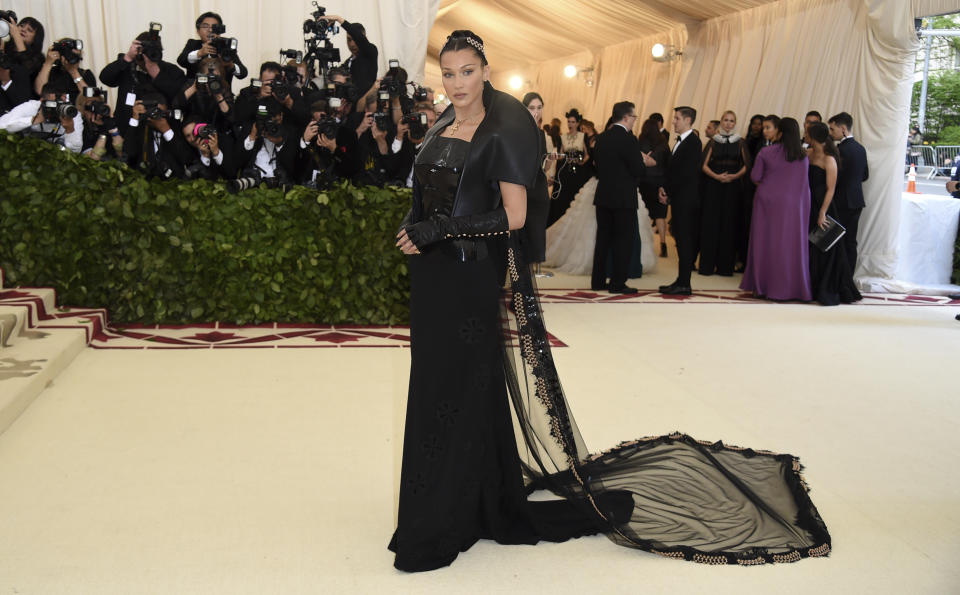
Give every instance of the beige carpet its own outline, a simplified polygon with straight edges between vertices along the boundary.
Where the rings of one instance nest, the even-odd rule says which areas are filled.
[[[815,502],[833,535],[832,557],[758,568],[710,567],[664,559],[613,545],[603,536],[532,547],[479,543],[448,568],[421,576],[395,572],[386,544],[393,530],[409,352],[404,349],[242,349],[188,351],[104,351],[87,349],[0,438],[0,594],[582,593],[960,593],[960,478],[953,467],[960,442],[957,376],[960,330],[957,307],[891,306],[820,307],[796,304],[675,304],[546,304],[547,328],[569,346],[554,351],[560,374],[584,438],[593,450],[603,450],[622,440],[680,430],[700,438],[800,455]],[[737,280],[694,277],[694,288],[733,289]],[[585,287],[585,278],[558,277],[540,282],[545,287]],[[636,285],[651,287],[671,279],[669,263]]]

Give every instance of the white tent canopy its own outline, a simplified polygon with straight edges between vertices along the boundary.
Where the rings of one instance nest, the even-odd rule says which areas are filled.
[[[371,40],[379,46],[382,73],[388,58],[398,58],[415,80],[423,80],[440,90],[438,54],[450,30],[471,29],[484,39],[496,86],[506,90],[508,78],[519,75],[526,84],[517,94],[536,89],[544,98],[548,116],[561,114],[572,106],[602,124],[616,100],[633,100],[642,116],[655,110],[668,115],[673,106],[683,104],[697,108],[702,122],[732,108],[744,121],[751,113],[774,113],[801,118],[811,108],[828,115],[847,110],[855,117],[854,133],[867,148],[871,175],[865,187],[867,201],[860,227],[860,262],[856,276],[862,280],[891,280],[895,275],[904,146],[917,41],[913,26],[914,17],[960,11],[960,0],[602,0],[587,3],[570,0],[398,0],[388,1],[322,2],[330,12],[364,24]],[[94,71],[116,57],[151,20],[163,21],[168,57],[193,35],[193,19],[206,9],[221,12],[230,34],[241,39],[241,56],[253,72],[262,60],[276,59],[278,50],[300,44],[300,25],[312,8],[307,0],[183,0],[152,4],[122,0],[22,0],[11,3],[20,16],[32,15],[48,26],[48,38],[76,35],[87,40]],[[678,61],[654,63],[649,53],[654,43],[672,44],[684,52]],[[570,80],[561,71],[569,63],[585,72]],[[346,55],[343,34],[333,39]],[[584,84],[588,72],[593,85]]]

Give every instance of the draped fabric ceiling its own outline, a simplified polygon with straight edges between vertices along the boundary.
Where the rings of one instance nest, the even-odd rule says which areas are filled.
[[[857,276],[869,288],[878,289],[895,274],[903,154],[917,41],[912,18],[960,11],[960,0],[599,0],[592,2],[567,0],[319,0],[328,12],[365,25],[369,37],[380,49],[380,73],[384,72],[388,58],[398,58],[413,79],[442,90],[437,56],[449,32],[469,28],[484,38],[494,85],[507,91],[509,77],[520,76],[524,83],[517,96],[534,89],[545,98],[545,118],[560,116],[573,106],[601,127],[616,100],[634,100],[642,117],[656,110],[668,116],[675,105],[688,104],[700,110],[697,126],[731,108],[741,117],[741,129],[751,113],[774,113],[801,118],[808,109],[818,109],[827,116],[845,109],[855,117],[854,132],[868,150],[871,174],[860,232],[861,256]],[[279,48],[302,48],[301,24],[313,9],[310,0],[169,0],[160,4],[137,0],[8,0],[3,7],[38,18],[47,28],[47,40],[68,36],[84,38],[87,48],[84,64],[96,72],[130,46],[130,41],[152,21],[161,21],[167,59],[172,61],[187,39],[196,35],[192,24],[199,13],[210,9],[223,15],[228,35],[240,39],[240,55],[255,77],[260,62],[277,59]],[[677,46],[683,53],[679,60],[659,64],[650,58],[651,47],[657,42]],[[562,68],[571,63],[581,71],[575,79],[563,77]],[[345,34],[332,38],[346,58]]]

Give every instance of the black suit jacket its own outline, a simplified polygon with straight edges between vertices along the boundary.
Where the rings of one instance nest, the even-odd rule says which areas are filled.
[[[11,79],[11,84],[6,90],[0,89],[0,114],[7,112],[17,105],[32,99],[33,91],[29,71],[23,67],[17,64],[12,64],[9,70]]]
[[[296,129],[285,125],[284,130],[285,142],[277,149],[275,168],[281,171],[275,171],[274,176],[281,178],[285,177],[292,181],[299,177],[298,163],[301,133]],[[240,175],[245,175],[255,169],[256,158],[263,145],[263,138],[258,136],[251,150],[246,150],[245,143],[253,123],[240,127],[237,141],[237,162],[240,166]]]
[[[692,207],[699,205],[699,193],[700,171],[702,164],[702,144],[700,139],[696,134],[691,132],[680,144],[670,157],[667,165],[664,188],[675,211],[679,208]]]
[[[598,183],[595,195],[594,205],[610,208],[638,208],[637,191],[637,180],[644,175],[645,170],[637,139],[622,126],[615,124],[608,130],[599,135],[593,152],[595,166],[597,170]]]
[[[191,160],[190,153],[192,149],[181,136],[177,122],[168,121],[174,134],[172,139],[168,141],[161,138],[156,144],[157,135],[144,118],[137,127],[128,126],[124,136],[123,152],[127,164],[148,176],[159,177],[164,179],[184,177],[185,173],[184,165]]]
[[[344,21],[342,27],[352,38],[359,48],[357,56],[344,62],[345,67],[349,61],[349,68],[353,84],[362,95],[372,87],[377,76],[378,68],[378,48],[370,42],[355,24]]]
[[[189,73],[195,73],[200,62],[190,63],[187,56],[192,52],[201,49],[203,43],[198,39],[189,39],[177,59],[177,63]],[[235,69],[226,68],[228,83],[232,81],[234,77],[238,79],[244,79],[248,74],[248,70],[238,55],[233,62]]]
[[[834,197],[834,202],[838,208],[856,209],[865,207],[865,203],[861,184],[868,179],[869,175],[866,153],[864,147],[853,138],[847,138],[837,145],[841,159],[837,178],[836,191]]]
[[[105,86],[117,88],[114,116],[121,131],[125,130],[132,115],[132,107],[126,104],[127,93],[135,93],[138,81],[152,86],[166,98],[168,107],[173,105],[173,100],[180,92],[185,80],[184,72],[174,64],[162,61],[159,63],[160,71],[155,79],[151,79],[147,73],[135,71],[135,63],[127,62],[123,59],[124,54],[119,54],[115,61],[103,68],[100,74],[100,80]]]

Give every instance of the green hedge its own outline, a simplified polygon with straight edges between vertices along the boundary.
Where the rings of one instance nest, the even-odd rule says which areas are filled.
[[[392,324],[407,321],[408,288],[406,260],[394,246],[393,235],[410,202],[409,189],[356,187],[343,183],[324,192],[297,187],[286,193],[261,187],[231,196],[221,184],[204,181],[150,181],[129,168],[113,163],[101,163],[63,151],[51,144],[0,133],[0,265],[6,273],[7,285],[55,287],[61,304],[107,308],[114,321],[145,323],[189,323],[219,321],[246,324],[277,321],[282,322]]]

